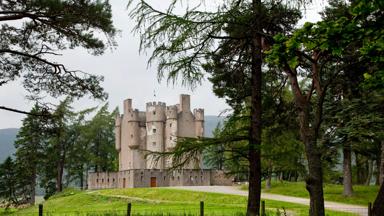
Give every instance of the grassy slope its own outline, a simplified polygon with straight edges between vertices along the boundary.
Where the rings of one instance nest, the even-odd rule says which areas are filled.
[[[194,192],[188,191],[163,188],[157,188],[153,189],[147,188],[136,188],[134,189],[115,189],[86,192],[73,191],[67,191],[59,195],[53,197],[44,203],[44,207],[45,211],[57,214],[59,213],[67,215],[78,215],[78,211],[82,216],[84,212],[95,212],[102,213],[111,212],[118,213],[122,215],[125,213],[128,201],[132,203],[132,213],[135,214],[149,215],[160,212],[174,214],[190,213],[197,216],[199,212],[199,201],[204,201],[205,207],[205,211],[207,215],[234,215],[245,212],[246,204],[246,197],[233,195],[227,195],[215,193]],[[269,215],[275,215],[276,209],[283,207],[289,211],[299,213],[295,215],[307,215],[308,210],[307,206],[275,201],[267,200],[266,206],[270,213]],[[37,206],[17,211],[20,215],[37,214]],[[342,216],[351,214],[328,212],[328,215],[335,215]]]
[[[379,189],[377,186],[365,186],[357,185],[353,187],[354,191],[354,195],[351,197],[346,197],[342,195],[343,189],[343,185],[328,184],[324,184],[324,197],[326,201],[332,201],[351,204],[361,205],[366,206],[369,202],[373,202],[376,196]],[[263,191],[264,192],[292,196],[309,198],[309,194],[305,188],[305,182],[286,182],[272,181],[272,188],[269,190],[264,189]],[[247,190],[247,187],[242,187],[242,189]],[[262,187],[264,188],[265,184],[264,181]]]

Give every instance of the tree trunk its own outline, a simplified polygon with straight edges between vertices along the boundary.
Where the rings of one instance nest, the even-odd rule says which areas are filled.
[[[309,127],[309,106],[302,106],[299,114],[300,126],[300,134],[305,146],[305,150],[308,162],[308,169],[309,173],[305,180],[306,184],[306,188],[309,193],[310,197],[310,203],[309,216],[324,216],[325,214],[324,206],[323,189],[323,179],[321,158],[321,154],[317,146],[317,141],[316,137]]]
[[[31,180],[30,197],[29,204],[33,205],[35,204],[36,188],[35,190],[36,186],[36,177],[37,179],[36,172],[36,165],[32,172]]]
[[[59,146],[59,157],[57,165],[57,169],[56,186],[56,192],[61,192],[63,189],[63,176],[65,161],[66,153],[65,144],[59,138],[59,143],[60,141],[58,148]]]
[[[365,174],[364,161],[363,163],[361,156],[362,158],[362,156],[355,152],[356,164],[356,172],[357,180],[357,184],[364,184],[364,180],[367,178],[365,178]]]
[[[63,180],[62,182],[63,177],[63,173],[64,167],[61,159],[60,159],[57,165],[57,169],[56,186],[56,192],[61,192],[63,188]]]
[[[380,153],[379,155],[376,161],[375,160],[376,164],[376,174],[375,185],[380,186],[380,174],[381,168],[380,169],[381,165]]]
[[[381,150],[380,163],[379,178],[379,184],[382,186],[384,183],[384,140],[382,140],[381,143]]]
[[[323,190],[322,167],[321,158],[317,148],[311,147],[313,148],[307,148],[307,153],[306,153],[308,160],[308,166],[309,174],[306,178],[305,183],[306,181],[306,188],[310,195],[310,205],[309,216],[325,216],[324,205]],[[311,144],[306,144],[306,146],[314,145],[312,140]]]
[[[257,17],[261,8],[261,0],[253,0],[252,4],[254,15],[253,37],[254,37],[251,46],[252,55],[251,76],[251,84],[252,88],[251,97],[251,126],[249,132],[249,150],[248,154],[249,158],[249,189],[248,193],[247,216],[258,216],[260,211],[261,181],[261,157],[260,153],[261,137],[262,127],[261,123],[262,107],[261,95],[262,73],[261,39],[260,31],[261,33],[261,28],[260,19]]]
[[[372,160],[368,160],[368,172],[364,185],[368,186],[370,183],[373,173],[373,162]]]
[[[271,189],[271,185],[272,173],[272,161],[270,160],[268,160],[268,176],[266,180],[266,189],[269,189],[267,190]]]
[[[343,187],[344,185],[343,195],[348,197],[352,196],[353,192],[352,182],[352,178],[351,159],[351,147],[350,143],[344,143],[343,148]]]
[[[80,187],[82,191],[84,188],[84,175],[83,168],[81,169],[80,178]]]
[[[384,184],[381,184],[380,189],[373,205],[372,212],[372,216],[382,216],[384,211]]]

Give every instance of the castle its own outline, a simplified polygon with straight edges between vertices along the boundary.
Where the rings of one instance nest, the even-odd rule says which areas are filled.
[[[155,160],[151,155],[145,155],[149,152],[159,152],[172,151],[176,144],[178,137],[204,137],[204,109],[194,109],[192,114],[190,107],[190,95],[180,95],[180,103],[175,105],[167,106],[162,102],[150,102],[146,104],[146,111],[140,111],[132,108],[132,100],[128,99],[124,101],[124,110],[122,115],[117,115],[115,122],[115,145],[119,158],[119,172],[90,173],[88,177],[88,189],[111,188],[142,187],[175,186],[214,185],[228,185],[232,184],[231,179],[227,178],[222,171],[203,169],[202,156],[193,162],[186,165],[181,169],[170,172],[168,169],[172,164],[172,158]]]

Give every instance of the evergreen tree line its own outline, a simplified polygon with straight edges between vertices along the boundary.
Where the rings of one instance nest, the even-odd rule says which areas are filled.
[[[16,152],[13,157],[8,157],[0,166],[0,199],[6,205],[34,204],[37,186],[45,190],[45,199],[69,186],[84,189],[86,188],[87,172],[109,171],[117,169],[117,162],[116,153],[114,147],[114,120],[117,110],[113,112],[108,112],[108,103],[98,109],[94,108],[83,110],[79,112],[74,112],[71,106],[73,100],[69,97],[64,100],[48,115],[44,108],[36,104],[30,112],[31,114],[25,118],[16,138],[15,144]],[[89,117],[93,112],[97,112],[90,120]]]
[[[352,183],[369,183],[376,169],[376,183],[382,184],[373,206],[373,215],[381,215],[384,210],[384,186],[383,182],[384,164],[383,107],[384,59],[383,0],[364,0],[352,1],[328,0],[329,5],[321,12],[322,19],[318,22],[296,26],[302,15],[302,9],[310,2],[305,0],[289,1],[231,0],[217,3],[217,8],[208,10],[200,5],[187,7],[186,13],[181,14],[176,11],[178,0],[173,0],[166,10],[157,9],[148,1],[142,0],[134,6],[130,16],[138,21],[135,29],[141,36],[141,49],[152,48],[149,61],[158,63],[158,76],[174,82],[180,80],[185,85],[196,87],[206,75],[211,82],[214,93],[228,102],[234,112],[217,132],[215,138],[180,139],[172,152],[157,155],[172,158],[175,167],[186,163],[200,152],[205,151],[212,154],[212,162],[219,168],[227,168],[234,173],[242,173],[237,178],[247,178],[249,185],[247,215],[256,216],[260,215],[261,180],[277,174],[284,179],[304,179],[310,199],[309,216],[325,216],[323,188],[324,181],[337,180],[333,175],[338,155],[342,155],[344,194],[350,197],[353,193]]]

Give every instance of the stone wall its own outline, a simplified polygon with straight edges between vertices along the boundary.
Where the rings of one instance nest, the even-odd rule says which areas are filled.
[[[180,186],[198,186],[221,185],[232,185],[232,179],[225,176],[223,171],[208,170],[190,169],[176,170],[172,171],[156,169],[133,169],[131,170],[107,173],[90,173],[88,179],[88,188],[91,189],[118,188],[125,188],[148,187],[154,186],[157,187]]]
[[[210,175],[211,173],[211,185],[221,185],[228,186],[232,185],[234,181],[233,182],[233,177],[228,176],[223,172],[225,171],[219,170],[211,170]]]
[[[117,188],[118,186],[118,173],[116,172],[104,172],[100,173],[89,173],[88,178],[88,188],[91,189],[98,189]]]

